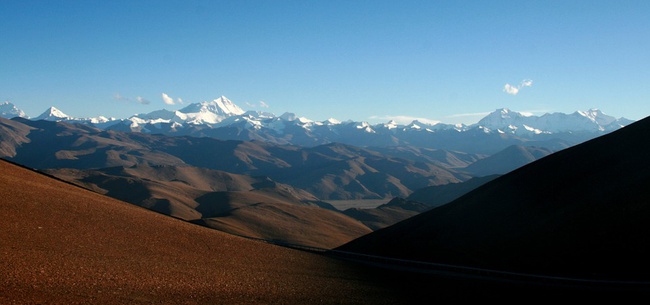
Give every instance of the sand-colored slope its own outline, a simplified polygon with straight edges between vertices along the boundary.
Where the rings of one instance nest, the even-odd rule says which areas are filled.
[[[106,304],[197,303],[217,304],[230,303],[389,303],[397,301],[388,291],[348,265],[319,256],[244,239],[170,218],[159,214],[54,180],[23,168],[1,161],[0,168],[0,304],[55,303],[59,304],[82,303]]]

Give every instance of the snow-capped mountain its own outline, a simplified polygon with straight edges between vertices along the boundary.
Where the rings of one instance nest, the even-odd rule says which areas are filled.
[[[341,121],[330,119],[323,121],[314,121],[288,112],[279,116],[266,112],[243,110],[226,97],[222,96],[209,102],[194,103],[175,111],[163,109],[122,119],[100,117],[96,118],[73,118],[52,107],[35,119],[87,124],[103,129],[132,132],[154,133],[179,136],[212,137],[229,140],[257,140],[280,144],[290,144],[302,146],[312,146],[336,142],[360,146],[385,146],[406,145],[481,153],[492,153],[511,145],[542,145],[555,150],[579,143],[630,124],[631,120],[609,116],[596,109],[571,113],[549,113],[539,116],[522,113],[503,108],[493,111],[474,125],[433,123],[427,123],[416,120],[408,124],[399,124],[394,121],[374,125],[367,122]]]
[[[19,109],[13,104],[7,101],[0,103],[0,117],[6,118],[10,119],[16,117],[20,117],[27,118],[27,116],[23,111]]]
[[[571,114],[557,113],[548,113],[541,116],[535,116],[512,111],[508,109],[498,109],[480,120],[476,125],[481,126],[490,130],[495,130],[499,132],[517,134],[532,134],[572,132],[606,132],[615,130],[633,122],[624,118],[619,119],[605,114],[597,109],[591,109],[587,111],[577,111]]]
[[[224,96],[222,96],[210,102],[205,102],[191,104],[180,110],[180,112],[188,114],[193,113],[205,113],[210,112],[214,114],[223,116],[228,117],[226,116],[240,115],[246,112],[239,107],[230,100]]]
[[[65,121],[74,120],[74,118],[64,113],[60,110],[54,107],[50,107],[44,112],[40,115],[32,119],[35,120],[39,120],[58,121]]]
[[[159,110],[145,114],[139,114],[127,119],[131,124],[136,126],[148,123],[173,123],[199,125],[207,124],[212,125],[216,124],[231,116],[243,115],[246,112],[224,96],[222,96],[210,102],[205,101],[200,103],[193,103],[177,111]]]

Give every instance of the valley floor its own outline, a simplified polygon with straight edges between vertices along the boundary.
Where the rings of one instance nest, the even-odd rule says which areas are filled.
[[[388,203],[392,198],[386,198],[382,199],[371,199],[349,200],[322,200],[330,204],[339,210],[343,211],[350,208],[369,209],[375,208],[381,205]]]

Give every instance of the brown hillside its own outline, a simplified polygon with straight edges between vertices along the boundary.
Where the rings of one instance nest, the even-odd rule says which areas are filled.
[[[2,161],[0,167],[0,304],[71,304],[75,303],[122,304],[181,303],[185,304],[262,303],[393,303],[399,301],[390,292],[349,265],[319,256],[240,238],[184,222],[78,188]]]

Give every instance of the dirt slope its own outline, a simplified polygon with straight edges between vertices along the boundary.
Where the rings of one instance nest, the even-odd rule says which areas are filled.
[[[106,304],[141,304],[164,303],[184,304],[261,303],[393,303],[399,300],[370,276],[344,263],[319,256],[240,238],[164,216],[147,210],[60,182],[6,162],[0,161],[0,256],[0,304],[66,304],[83,303]]]

